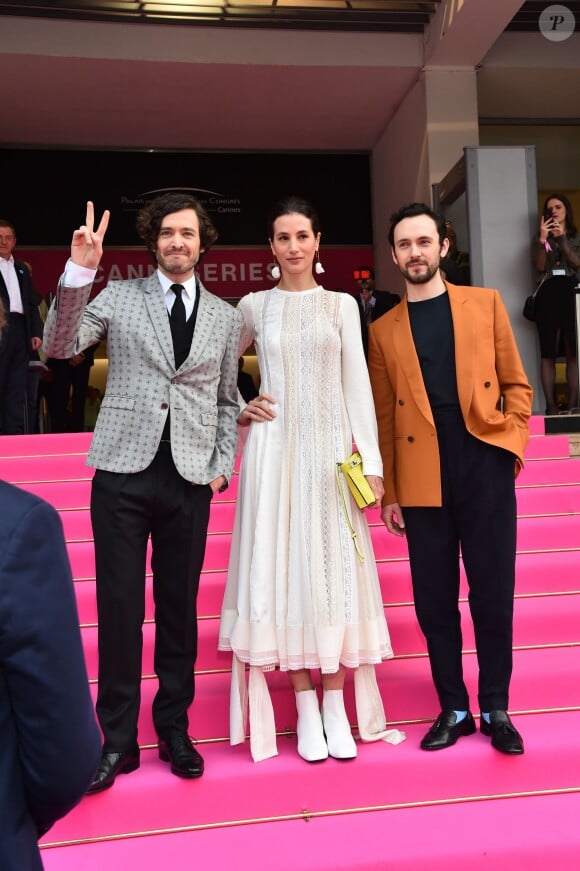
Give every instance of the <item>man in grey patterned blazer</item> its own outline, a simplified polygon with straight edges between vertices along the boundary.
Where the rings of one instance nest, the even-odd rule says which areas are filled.
[[[86,224],[73,233],[71,254],[46,323],[44,348],[51,357],[67,358],[106,338],[109,363],[107,385],[87,461],[96,470],[92,485],[91,514],[95,544],[99,643],[99,679],[97,713],[104,737],[101,763],[89,792],[110,788],[118,774],[136,770],[140,761],[137,734],[140,694],[146,548],[151,535],[156,631],[154,665],[160,684],[153,703],[153,719],[159,739],[159,755],[179,777],[194,778],[203,774],[203,760],[188,737],[188,709],[194,697],[194,667],[197,651],[196,597],[204,555],[211,498],[216,490],[225,488],[233,470],[237,445],[237,358],[241,318],[236,309],[206,291],[194,272],[199,259],[218,236],[204,208],[191,196],[171,192],[154,199],[138,214],[137,229],[157,263],[157,271],[148,278],[109,283],[91,303],[87,300],[102,253],[102,244],[110,216],[107,211],[95,231],[93,203],[87,204]]]

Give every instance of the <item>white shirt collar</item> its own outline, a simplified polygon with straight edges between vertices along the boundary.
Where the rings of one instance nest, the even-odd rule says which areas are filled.
[[[192,302],[195,301],[197,290],[195,275],[186,281],[184,282],[176,282],[166,276],[158,268],[157,275],[164,293],[166,296],[172,284],[179,283],[184,287],[185,294]]]

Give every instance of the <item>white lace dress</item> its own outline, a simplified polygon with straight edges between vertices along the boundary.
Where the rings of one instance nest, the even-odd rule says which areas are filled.
[[[272,711],[262,671],[312,668],[333,674],[341,664],[354,669],[359,729],[363,738],[384,737],[384,715],[373,669],[359,669],[393,656],[383,608],[376,567],[366,519],[344,487],[349,514],[366,560],[359,561],[343,512],[335,475],[336,464],[351,455],[353,436],[362,455],[365,474],[382,475],[373,400],[362,345],[358,307],[351,296],[317,287],[300,293],[274,289],[247,295],[238,304],[244,318],[240,351],[255,342],[261,377],[261,390],[276,398],[275,421],[251,423],[243,453],[230,561],[221,619],[219,649],[234,652],[232,695],[231,743],[244,740],[247,702],[243,664],[250,664],[250,722],[254,759],[276,753]],[[361,725],[361,708],[370,728]]]

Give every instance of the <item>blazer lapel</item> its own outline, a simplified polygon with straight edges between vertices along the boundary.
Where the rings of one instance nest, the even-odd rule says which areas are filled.
[[[158,341],[159,345],[172,368],[175,369],[175,361],[173,349],[173,344],[167,309],[162,289],[156,273],[154,273],[146,279],[143,287],[146,306],[154,328]]]
[[[396,322],[393,331],[393,342],[396,354],[413,396],[419,409],[423,415],[430,423],[434,424],[432,412],[425,388],[419,361],[413,340],[410,324],[407,300],[405,296],[397,308]]]
[[[474,355],[476,351],[476,344],[475,323],[470,315],[469,294],[468,290],[447,284],[453,323],[454,335],[456,372],[461,374],[461,378],[457,378],[457,384],[460,404],[465,420],[471,406],[473,387]]]
[[[191,347],[187,357],[180,368],[187,368],[199,360],[212,332],[214,322],[217,315],[217,308],[214,304],[213,296],[205,289],[197,279],[197,288],[199,295],[199,301],[196,322]]]

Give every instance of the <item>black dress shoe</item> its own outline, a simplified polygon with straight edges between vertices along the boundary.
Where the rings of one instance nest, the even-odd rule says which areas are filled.
[[[480,727],[481,733],[487,736],[491,737],[491,743],[493,747],[503,753],[510,755],[520,755],[524,753],[523,741],[521,736],[513,725],[506,711],[496,710],[489,713],[490,721],[489,725],[481,716]]]
[[[437,750],[446,748],[453,745],[460,737],[470,735],[476,731],[476,727],[472,714],[468,711],[466,717],[458,723],[454,710],[441,711],[441,713],[431,728],[423,738],[420,745],[421,749],[428,750]]]
[[[138,749],[130,753],[118,752],[102,752],[100,763],[95,776],[87,790],[87,794],[95,793],[110,788],[113,784],[118,774],[125,773],[129,773],[137,769],[140,764],[140,757]]]
[[[191,739],[185,734],[170,737],[166,740],[162,739],[159,740],[159,757],[160,759],[171,763],[171,772],[177,776],[185,778],[197,778],[202,776],[204,769],[204,760],[192,744]]]

